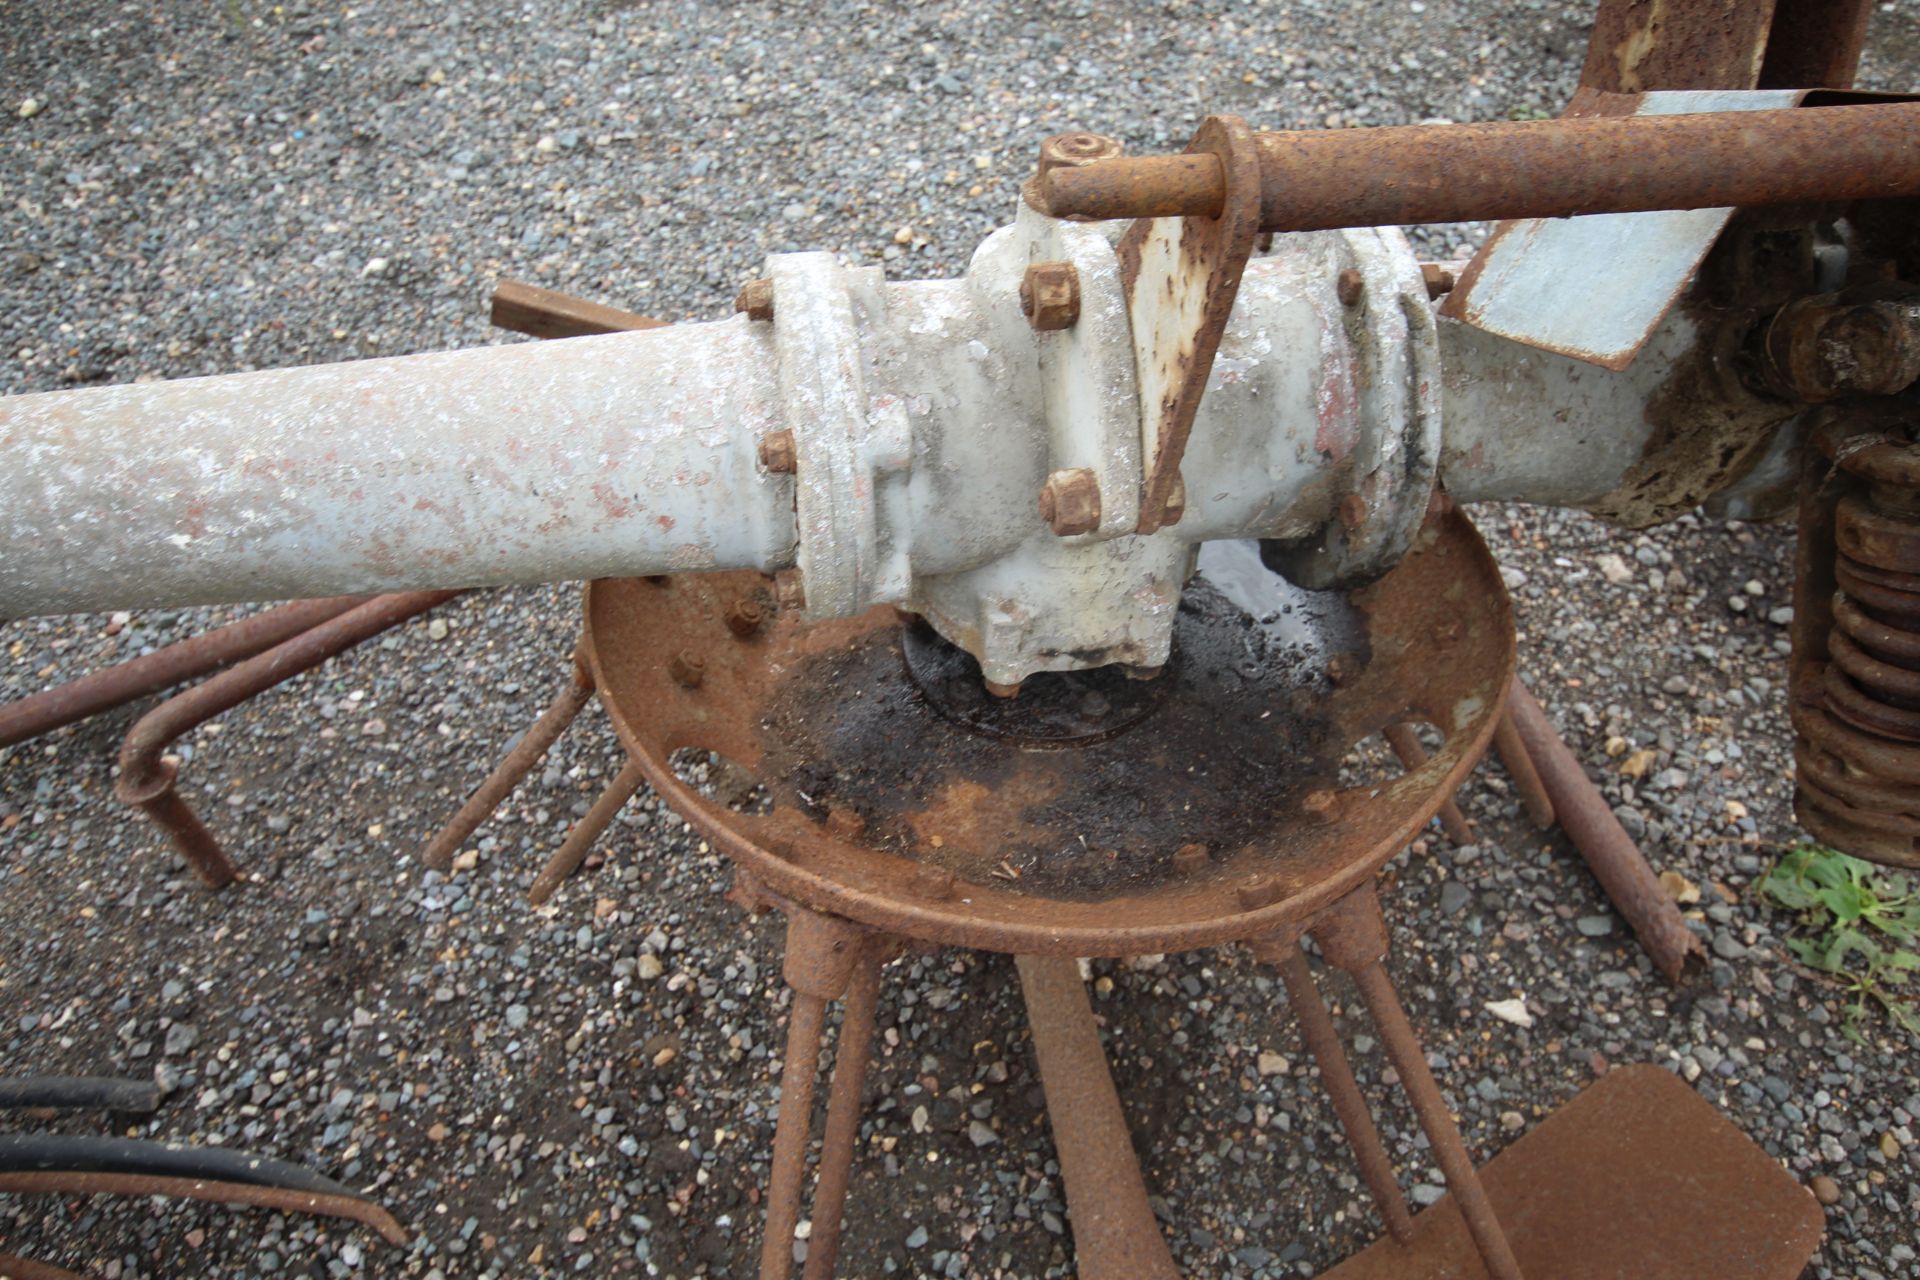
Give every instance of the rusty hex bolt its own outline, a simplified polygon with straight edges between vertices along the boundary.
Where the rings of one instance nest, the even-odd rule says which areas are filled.
[[[1097,478],[1090,468],[1074,468],[1054,471],[1049,476],[1039,495],[1040,516],[1057,536],[1073,536],[1092,532],[1100,526],[1101,500]]]
[[[1337,794],[1331,790],[1319,789],[1307,793],[1302,802],[1303,813],[1311,820],[1320,824],[1331,824],[1339,818],[1340,803]]]
[[[1448,293],[1455,287],[1456,279],[1452,271],[1436,263],[1422,263],[1421,270],[1425,289],[1430,300],[1436,300]]]
[[[1365,289],[1364,279],[1359,269],[1349,268],[1339,272],[1336,282],[1337,295],[1342,305],[1348,307],[1357,306],[1363,298]]]
[[[797,455],[794,433],[788,429],[776,429],[761,437],[758,446],[758,457],[761,465],[768,473],[783,475],[794,474],[797,469]]]
[[[1192,874],[1204,869],[1210,862],[1208,846],[1198,842],[1181,845],[1175,852],[1172,859],[1172,864],[1175,871],[1182,874]]]
[[[1117,139],[1104,135],[1082,131],[1055,135],[1044,140],[1040,146],[1036,173],[1043,177],[1054,168],[1080,167],[1104,160],[1120,158],[1124,153],[1124,145]]]
[[[676,682],[688,689],[698,688],[703,681],[706,669],[706,661],[702,655],[691,649],[682,649],[669,660],[669,673]]]
[[[774,317],[774,305],[773,284],[770,279],[759,278],[747,281],[737,293],[734,303],[735,311],[745,313],[752,321],[771,321]]]
[[[755,633],[765,622],[765,614],[758,601],[750,597],[742,597],[735,600],[729,608],[725,618],[727,626],[735,636],[743,639]]]
[[[781,609],[802,609],[805,604],[804,582],[801,572],[796,567],[777,571],[774,578],[776,601]]]
[[[1057,331],[1072,327],[1077,321],[1080,308],[1080,293],[1077,271],[1071,263],[1063,261],[1049,261],[1030,265],[1019,288],[1021,310],[1036,331]]]

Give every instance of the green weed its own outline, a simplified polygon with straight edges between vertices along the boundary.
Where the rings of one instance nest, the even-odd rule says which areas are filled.
[[[1900,1027],[1920,1036],[1920,996],[1907,988],[1920,966],[1920,897],[1901,874],[1809,842],[1795,847],[1781,859],[1760,885],[1766,896],[1797,913],[1803,933],[1787,941],[1792,953],[1808,967],[1836,979],[1851,1001],[1843,1031],[1853,1041],[1864,1042],[1860,1024],[1876,1004]]]

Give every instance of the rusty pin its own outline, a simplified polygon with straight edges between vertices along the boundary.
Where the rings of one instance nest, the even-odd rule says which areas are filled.
[[[1039,496],[1039,515],[1057,536],[1074,536],[1091,532],[1099,527],[1101,514],[1101,497],[1095,472],[1086,468],[1054,470],[1048,477]]]
[[[771,321],[774,317],[774,305],[773,284],[770,279],[758,278],[746,282],[737,293],[734,303],[735,311],[745,313],[752,321]]]
[[[1072,327],[1077,321],[1080,308],[1080,293],[1077,271],[1071,263],[1062,260],[1030,264],[1019,288],[1020,305],[1032,328],[1039,331],[1057,331]]]
[[[761,437],[758,444],[758,456],[760,464],[768,473],[781,475],[794,474],[797,469],[797,453],[794,433],[789,429],[776,429]]]

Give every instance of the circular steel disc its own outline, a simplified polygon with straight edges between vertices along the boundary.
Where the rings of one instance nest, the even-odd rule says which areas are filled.
[[[987,695],[971,660],[892,608],[819,624],[775,607],[770,581],[755,572],[597,581],[587,589],[584,653],[614,725],[660,795],[774,894],[911,939],[1029,954],[1130,955],[1213,945],[1301,922],[1369,877],[1424,825],[1485,749],[1514,669],[1512,612],[1494,562],[1467,519],[1451,511],[1431,518],[1402,564],[1375,585],[1349,594],[1300,592],[1260,569],[1252,550],[1210,545],[1182,600],[1171,663],[1144,683],[1113,669],[1035,676],[1012,701]],[[1428,722],[1445,738],[1422,769],[1392,778],[1356,769],[1352,748],[1392,722]],[[682,781],[671,758],[685,748],[715,752],[757,780],[772,804],[738,810]]]

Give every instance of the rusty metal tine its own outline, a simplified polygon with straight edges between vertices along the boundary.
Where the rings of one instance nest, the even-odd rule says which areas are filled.
[[[759,1272],[760,1280],[788,1280],[792,1269],[794,1232],[798,1223],[806,1154],[811,1132],[811,1117],[827,999],[795,990],[781,1083],[780,1102],[770,1169],[766,1227]]]
[[[1537,827],[1545,829],[1554,825],[1556,818],[1551,797],[1547,794],[1538,771],[1519,732],[1511,706],[1502,712],[1495,729],[1494,746],[1530,817]]]
[[[851,980],[836,1041],[836,1054],[811,1215],[812,1226],[803,1280],[831,1280],[837,1262],[844,1219],[844,1208],[862,1109],[862,1100],[874,1033],[882,969],[891,952],[891,941],[878,937],[868,938]]]
[[[1404,721],[1386,726],[1383,735],[1407,772],[1412,772],[1427,764],[1428,757],[1412,725]],[[1471,844],[1474,838],[1472,826],[1461,811],[1452,796],[1448,796],[1437,810],[1443,829],[1456,844]]]
[[[1520,1270],[1484,1190],[1462,1138],[1429,1067],[1422,1048],[1383,966],[1375,961],[1352,974],[1432,1148],[1454,1198],[1493,1280],[1520,1280]]]
[[[353,1196],[282,1187],[179,1177],[57,1170],[0,1173],[0,1193],[161,1196],[344,1218],[357,1221],[371,1228],[390,1244],[403,1248],[407,1242],[406,1232],[387,1210],[374,1202]]]
[[[316,666],[339,653],[463,593],[453,590],[383,595],[376,597],[297,635],[160,704],[136,722],[123,741],[115,794],[123,803],[143,809],[169,836],[207,886],[220,889],[239,875],[217,841],[174,789],[178,766],[162,756],[164,749],[181,735],[266,690]]]
[[[645,782],[645,772],[637,762],[629,761],[613,782],[607,786],[586,815],[576,823],[561,846],[543,867],[529,893],[529,903],[536,906],[546,902],[557,889],[578,867],[620,811]]]
[[[501,280],[492,297],[490,323],[494,326],[546,340],[663,327],[670,323],[517,281]]]
[[[1413,1229],[1410,1213],[1387,1152],[1305,956],[1296,938],[1275,939],[1271,947],[1256,946],[1256,955],[1279,970],[1301,1030],[1303,1040],[1319,1067],[1323,1086],[1335,1110],[1366,1183],[1392,1238],[1403,1244],[1411,1243]]]
[[[0,706],[0,747],[12,746],[261,652],[368,601],[367,596],[344,596],[287,603],[118,664],[101,668],[61,685]]]
[[[7,1280],[86,1280],[77,1273],[49,1264],[8,1254],[0,1254],[0,1278]]]
[[[1687,928],[1676,904],[1668,897],[1646,859],[1621,826],[1604,799],[1519,678],[1513,680],[1507,707],[1560,823],[1621,915],[1626,919],[1660,971],[1672,983],[1682,980],[1689,956],[1703,955],[1702,944]]]
[[[1071,958],[1020,955],[1016,959],[1066,1196],[1080,1280],[1177,1280],[1180,1274],[1157,1225],[1077,963]]]
[[[429,844],[422,857],[426,867],[445,871],[458,849],[495,810],[586,706],[594,692],[592,679],[582,664],[576,662],[568,681],[558,692],[549,706]]]

